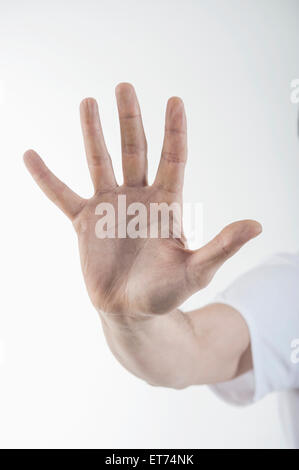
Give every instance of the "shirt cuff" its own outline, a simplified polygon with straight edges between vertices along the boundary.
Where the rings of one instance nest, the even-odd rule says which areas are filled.
[[[247,310],[236,302],[229,301],[223,293],[214,300],[215,303],[221,303],[232,307],[240,313],[246,322],[250,334],[253,365],[253,370],[243,374],[236,378],[229,381],[216,384],[209,386],[210,388],[218,397],[231,404],[239,406],[244,406],[249,405],[263,398],[270,391],[271,387],[264,378],[268,376],[265,369],[268,360],[263,361],[263,341],[255,324],[254,316]]]

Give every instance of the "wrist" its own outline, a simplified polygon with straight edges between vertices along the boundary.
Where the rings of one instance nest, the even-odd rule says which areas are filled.
[[[156,316],[152,314],[125,312],[127,313],[112,313],[99,309],[97,309],[101,320],[104,326],[111,328],[114,328],[122,330],[129,330],[127,331],[138,329],[144,325],[149,323],[155,320]]]
[[[181,316],[182,312],[177,309],[168,313],[161,315],[151,314],[139,312],[137,313],[132,313],[130,312],[118,314],[114,313],[106,312],[100,309],[97,309],[101,320],[104,327],[110,329],[118,330],[122,332],[127,332],[129,333],[141,331],[150,328],[154,325],[163,323],[173,317]]]

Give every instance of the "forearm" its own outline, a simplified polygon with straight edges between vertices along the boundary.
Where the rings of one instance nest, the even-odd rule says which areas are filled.
[[[101,312],[101,317],[106,338],[111,350],[120,363],[132,373],[153,385],[164,386],[174,388],[183,388],[191,385],[226,381],[250,369],[249,332],[239,313],[230,307],[220,304],[212,304],[200,309],[186,314],[178,310],[159,316],[144,316],[137,319],[124,316],[117,319]]]

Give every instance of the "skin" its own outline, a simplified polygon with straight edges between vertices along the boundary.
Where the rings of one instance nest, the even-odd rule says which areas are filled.
[[[181,388],[194,384],[213,383],[231,379],[252,368],[249,331],[239,312],[226,305],[212,304],[192,312],[182,313],[178,308],[187,298],[207,285],[224,262],[233,255],[247,242],[261,232],[260,224],[249,219],[232,223],[205,246],[195,251],[187,249],[185,238],[114,238],[98,239],[95,234],[95,225],[99,218],[95,213],[96,206],[102,202],[110,202],[117,208],[117,197],[121,194],[127,196],[127,205],[133,202],[143,202],[148,209],[151,202],[182,203],[182,195],[184,172],[187,156],[187,138],[186,117],[182,100],[176,97],[170,98],[167,105],[165,121],[165,133],[160,163],[155,180],[151,186],[147,181],[147,145],[139,106],[134,88],[131,84],[122,83],[117,86],[116,91],[122,146],[123,184],[119,186],[115,178],[110,157],[105,144],[96,101],[91,98],[84,99],[80,106],[81,123],[88,165],[94,188],[94,195],[88,200],[81,198],[54,176],[34,150],[28,150],[24,156],[25,164],[42,191],[70,218],[77,233],[83,274],[91,301],[99,313],[107,340],[112,352],[125,367],[137,376],[154,385]]]

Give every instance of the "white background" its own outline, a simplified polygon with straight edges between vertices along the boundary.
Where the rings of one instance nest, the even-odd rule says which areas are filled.
[[[273,252],[297,250],[299,242],[299,157],[297,135],[297,106],[290,103],[290,82],[299,76],[299,0],[144,0],[16,1],[0,0],[0,102],[1,209],[0,388],[0,447],[96,447],[100,448],[151,447],[285,447],[285,442],[279,424],[276,397],[272,395],[256,405],[243,409],[234,408],[223,403],[206,388],[195,387],[182,391],[153,388],[130,375],[114,359],[105,343],[99,320],[89,301],[80,271],[75,234],[70,223],[42,194],[23,167],[22,154],[28,148],[36,149],[54,172],[83,196],[91,195],[91,185],[85,162],[78,115],[79,101],[88,95],[98,98],[107,143],[120,181],[120,142],[113,87],[120,81],[131,81],[136,87],[141,103],[149,145],[150,174],[152,179],[158,163],[162,139],[165,103],[170,95],[179,95],[185,100],[189,126],[189,161],[186,174],[185,201],[204,202],[206,240],[230,222],[242,218],[255,218],[263,224],[264,232],[223,267],[209,287],[189,300],[185,308],[196,308],[210,300],[234,278]]]

